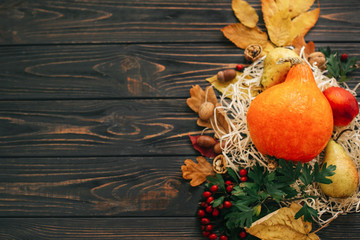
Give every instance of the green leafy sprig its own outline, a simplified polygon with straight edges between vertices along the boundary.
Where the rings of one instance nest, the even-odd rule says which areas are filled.
[[[321,52],[325,55],[326,61],[326,65],[328,72],[329,77],[333,77],[337,79],[340,82],[344,82],[350,80],[347,76],[349,73],[354,71],[359,67],[356,63],[358,58],[354,57],[347,57],[347,59],[342,61],[341,57],[337,51],[332,51],[329,46],[325,49],[326,48],[319,48],[320,52]]]
[[[280,159],[278,161],[279,165],[274,171],[270,171],[266,168],[257,164],[248,170],[248,180],[242,183],[236,173],[229,167],[226,175],[222,175],[218,174],[214,177],[208,177],[208,182],[205,187],[209,190],[213,185],[217,185],[219,189],[214,195],[214,200],[211,207],[218,208],[223,205],[225,201],[229,201],[233,204],[231,208],[221,208],[220,215],[221,222],[224,227],[223,231],[230,236],[235,236],[239,229],[246,227],[250,227],[253,222],[280,208],[280,203],[309,198],[318,198],[315,196],[309,195],[306,191],[311,184],[318,183],[328,184],[332,182],[328,177],[334,175],[334,171],[337,167],[333,165],[328,166],[325,164],[320,168],[319,164],[315,162],[314,167],[307,163],[296,163]],[[317,211],[309,206],[304,201],[303,206],[296,215],[296,219],[304,216],[305,221],[313,222],[313,219],[318,216]],[[230,180],[234,183],[234,187],[230,193],[226,191],[226,185],[225,180]]]

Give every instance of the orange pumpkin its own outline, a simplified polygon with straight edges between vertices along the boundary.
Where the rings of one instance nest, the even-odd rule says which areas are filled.
[[[323,94],[317,86],[312,72],[310,68],[307,64],[302,63],[293,66],[288,73],[284,82],[276,85],[266,90],[257,96],[252,102],[248,110],[247,117],[247,123],[251,138],[254,144],[260,153],[282,159],[295,161],[308,162],[318,155],[324,149],[332,134],[333,126],[333,119],[331,106]]]

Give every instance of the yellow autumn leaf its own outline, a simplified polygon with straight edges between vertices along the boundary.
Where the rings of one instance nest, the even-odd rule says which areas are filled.
[[[319,240],[320,238],[314,233],[309,233],[312,229],[311,223],[303,221],[303,217],[295,220],[295,215],[301,207],[300,205],[294,203],[289,207],[284,207],[260,219],[252,224],[250,228],[246,229],[247,232],[263,240],[286,240],[290,239],[303,240]]]
[[[235,84],[238,80],[238,78],[236,77],[233,79],[229,81],[225,82],[221,82],[217,80],[217,75],[215,75],[205,80],[212,84],[213,87],[223,94],[225,93],[225,89],[231,84]],[[226,96],[228,96],[231,100],[233,93],[233,92],[232,88],[230,88],[226,90]],[[258,93],[259,92],[252,89],[251,90],[251,94],[252,96],[256,96]],[[235,76],[240,76],[242,73],[237,71],[236,73],[237,75]],[[247,90],[245,91],[244,89],[244,94],[247,95]],[[250,77],[247,78],[250,79]]]
[[[275,1],[276,0],[261,0],[261,4],[262,8],[263,18],[266,26],[271,17],[274,16],[275,13],[278,12],[278,7]]]
[[[234,12],[235,15],[242,24],[250,28],[254,28],[256,25],[259,19],[259,18],[255,10],[247,1],[243,0],[232,0],[232,8]]]
[[[283,10],[276,12],[268,21],[267,25],[266,25],[270,39],[275,45],[280,47],[289,45],[291,43],[290,38],[292,24],[288,9],[283,9]]]
[[[252,44],[256,44],[261,45],[264,49],[268,43],[268,37],[266,33],[261,31],[258,27],[250,28],[240,23],[234,23],[236,24],[231,24],[227,26],[222,29],[221,30],[226,38],[227,38],[232,42],[238,47],[244,49],[248,46]]]
[[[291,34],[290,38],[291,42],[298,36],[305,36],[310,29],[315,25],[319,17],[320,9],[321,8],[316,8],[316,9],[303,13],[298,16],[292,20]]]
[[[290,17],[292,18],[296,17],[302,13],[303,13],[310,9],[310,8],[313,4],[315,0],[290,0],[289,10],[290,12]]]

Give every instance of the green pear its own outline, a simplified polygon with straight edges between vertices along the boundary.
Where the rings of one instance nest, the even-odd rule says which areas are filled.
[[[355,164],[350,158],[343,147],[339,144],[333,140],[330,140],[327,145],[325,149],[324,163],[327,163],[327,166],[332,165],[336,166],[335,174],[328,178],[332,180],[332,183],[328,184],[320,184],[321,189],[327,196],[331,197],[340,198],[344,198],[352,196],[355,191],[357,190],[359,181],[359,177],[357,169]]]
[[[262,76],[260,81],[262,86],[266,89],[268,88],[284,81],[286,77],[288,72],[292,66],[290,62],[286,62],[278,64],[278,61],[282,58],[299,58],[299,56],[293,51],[289,49],[278,47],[280,48],[275,48],[270,51],[265,58],[264,63],[264,67]]]

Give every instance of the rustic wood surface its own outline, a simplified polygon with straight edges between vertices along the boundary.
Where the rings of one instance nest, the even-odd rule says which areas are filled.
[[[235,47],[222,36],[220,28],[237,21],[232,13],[230,0],[153,0],[145,1],[123,0],[52,1],[48,0],[9,0],[0,2],[0,232],[1,239],[202,239],[198,221],[194,215],[203,187],[193,188],[181,176],[180,167],[187,158],[193,159],[199,154],[190,146],[188,133],[199,133],[203,129],[196,126],[196,116],[185,104],[191,85],[208,86],[204,80],[222,69],[234,67],[238,63],[246,64],[242,50]],[[321,13],[318,23],[305,38],[315,41],[316,47],[330,46],[334,49],[360,58],[360,4],[358,0],[320,0]],[[319,233],[320,239],[360,239],[360,214],[352,214],[340,217]],[[349,86],[354,87],[360,82],[360,70],[351,75]],[[260,14],[260,0],[250,0],[251,3]]]

